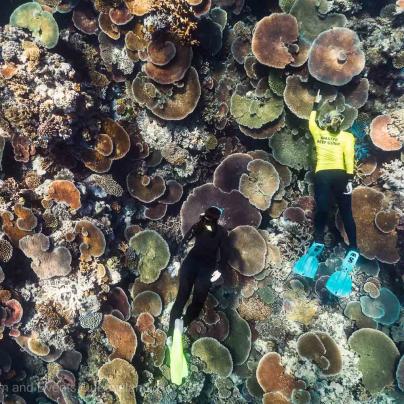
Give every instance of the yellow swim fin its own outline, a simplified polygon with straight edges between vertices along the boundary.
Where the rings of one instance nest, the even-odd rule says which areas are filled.
[[[176,319],[175,322],[172,344],[170,348],[170,368],[171,380],[173,384],[181,385],[183,380],[188,376],[188,366],[183,351],[182,332],[183,334],[183,321],[180,319]]]

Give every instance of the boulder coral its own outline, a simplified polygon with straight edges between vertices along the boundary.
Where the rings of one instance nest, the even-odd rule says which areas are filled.
[[[211,183],[208,183],[195,188],[189,195],[187,199],[183,204],[181,210],[181,230],[184,235],[189,229],[198,219],[199,215],[205,211],[209,207],[213,205],[217,205],[223,208],[224,212],[219,221],[225,227],[229,230],[242,225],[248,225],[258,227],[261,222],[262,217],[258,210],[249,204],[248,200],[238,191],[234,190],[228,193],[222,191]]]
[[[379,115],[372,120],[370,128],[370,138],[375,146],[383,151],[396,151],[401,149],[402,144],[398,138],[392,136],[389,132],[389,127],[392,123],[392,118],[388,115]]]
[[[342,360],[340,351],[338,346],[331,336],[323,332],[308,332],[301,335],[297,341],[297,348],[299,355],[303,358],[309,359],[317,364],[321,370],[323,374],[330,376],[338,374],[342,369]]]
[[[93,257],[99,257],[104,254],[106,245],[105,237],[102,231],[94,224],[87,220],[82,220],[75,224],[74,232],[80,237],[82,241],[80,245],[80,251],[81,255],[80,258],[84,261],[89,261]]]
[[[279,175],[275,167],[270,163],[266,161],[258,159],[255,159],[247,164],[247,173],[243,173],[240,178],[239,190],[244,196],[248,198],[251,204],[261,210],[265,210],[269,208],[271,204],[272,198],[279,189],[280,181]]]
[[[228,261],[229,265],[242,274],[246,276],[252,276],[258,274],[264,269],[267,250],[267,246],[265,241],[256,228],[246,225],[242,226],[238,226],[229,233],[229,256]]]
[[[267,17],[265,17],[256,24],[252,40],[252,51],[259,62],[267,66],[277,68],[284,68],[289,64],[295,60],[288,47],[298,41],[298,23],[295,17],[289,14],[279,14],[275,13]]]
[[[73,209],[79,209],[81,206],[81,199],[79,190],[76,187],[73,182],[66,180],[55,180],[50,184],[48,191],[48,196],[49,198],[58,202],[63,202]]]
[[[128,323],[112,315],[108,314],[103,317],[102,325],[101,325],[107,336],[109,344],[115,349],[109,357],[110,360],[117,358],[123,359],[131,362],[136,351],[137,345],[137,338],[132,326]]]
[[[226,316],[229,321],[229,334],[226,339],[224,339],[223,343],[229,350],[231,354],[235,365],[241,365],[246,362],[250,353],[251,348],[252,344],[252,335],[250,327],[247,321],[242,318],[237,311],[230,309],[226,311]]]

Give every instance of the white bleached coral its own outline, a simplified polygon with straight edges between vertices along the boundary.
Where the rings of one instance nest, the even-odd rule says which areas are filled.
[[[178,146],[188,150],[201,151],[206,150],[206,146],[210,136],[209,132],[202,126],[195,125],[188,127],[176,124],[174,125],[166,122],[162,123],[144,111],[139,114],[137,118],[137,123],[141,132],[142,137],[153,149],[160,150],[164,148],[169,143],[175,142]]]
[[[395,208],[404,212],[404,163],[398,159],[396,159],[384,164],[381,170],[381,177],[384,182],[383,188],[388,189],[392,191],[394,196],[394,206]]]
[[[361,402],[354,395],[360,384],[362,374],[357,367],[359,359],[355,353],[349,349],[345,329],[350,326],[350,321],[345,318],[341,313],[324,310],[314,321],[310,328],[311,331],[320,331],[328,333],[338,343],[342,358],[342,370],[338,375],[330,377],[324,376],[316,365],[307,360],[303,360],[299,358],[296,347],[296,339],[289,341],[282,357],[283,363],[288,371],[296,377],[305,381],[309,388],[315,391],[319,394],[321,403],[332,402],[336,402],[357,403]]]

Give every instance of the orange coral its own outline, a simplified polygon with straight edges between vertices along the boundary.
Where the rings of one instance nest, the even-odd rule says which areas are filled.
[[[103,131],[96,140],[95,148],[89,148],[81,151],[81,159],[86,167],[97,173],[106,173],[111,167],[113,160],[117,160],[123,158],[128,152],[130,148],[130,139],[129,135],[123,127],[118,123],[109,118],[103,121],[101,130]],[[106,136],[111,139],[107,141]],[[112,144],[112,151],[111,148],[111,142]]]
[[[6,211],[1,213],[1,217],[3,222],[2,229],[9,239],[14,246],[18,247],[19,245],[19,240],[28,235],[33,233],[30,231],[26,231],[19,228],[13,220],[13,216],[12,213]]]
[[[16,75],[18,71],[18,66],[17,66],[13,63],[8,63],[1,66],[0,67],[0,74],[3,78],[8,79],[10,79]]]
[[[380,115],[373,119],[371,123],[370,130],[370,137],[374,145],[380,149],[384,151],[396,151],[401,149],[402,145],[398,139],[394,137],[389,134],[388,126],[392,124],[393,122],[391,117],[387,115]]]
[[[293,376],[285,372],[285,369],[281,363],[281,356],[275,352],[269,352],[262,357],[259,362],[256,371],[257,380],[262,389],[267,393],[278,393],[282,394],[288,400],[291,396],[293,389],[304,389],[305,385],[304,382],[296,380]]]
[[[106,333],[109,343],[114,349],[112,353],[109,357],[110,360],[117,358],[124,359],[130,362],[135,354],[137,346],[137,338],[132,326],[128,323],[117,318],[117,317],[108,314],[103,317],[102,328]]]
[[[68,205],[73,209],[79,209],[81,206],[81,200],[79,191],[71,181],[65,180],[55,180],[50,184],[48,191],[48,195],[50,198],[59,202],[64,202]]]
[[[105,252],[106,243],[104,235],[100,229],[89,221],[87,220],[81,220],[76,224],[75,229],[75,233],[81,235],[82,241],[80,245],[80,250],[81,254],[80,259],[84,261],[90,261],[92,257],[99,257]]]
[[[21,230],[26,231],[30,231],[34,229],[36,227],[37,223],[37,219],[32,212],[32,210],[24,207],[20,204],[16,204],[14,208],[14,212],[15,212],[18,218],[16,222],[17,227]]]

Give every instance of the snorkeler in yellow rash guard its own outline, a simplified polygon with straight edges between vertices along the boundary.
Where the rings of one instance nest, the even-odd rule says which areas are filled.
[[[349,250],[341,266],[340,270],[331,275],[326,284],[326,289],[336,297],[347,297],[352,289],[352,281],[350,275],[359,257],[356,240],[356,226],[353,218],[351,202],[353,172],[354,168],[354,138],[352,134],[340,129],[344,117],[337,111],[333,111],[327,118],[324,130],[317,125],[316,120],[318,105],[321,100],[320,90],[318,91],[309,120],[309,128],[315,144],[317,159],[314,180],[316,209],[314,221],[314,241],[308,250],[293,266],[293,273],[309,278],[314,279],[317,273],[319,262],[317,258],[324,249],[324,232],[327,221],[332,196],[336,199],[349,241]]]
[[[354,137],[351,133],[339,130],[343,120],[343,116],[336,111],[330,114],[324,130],[317,125],[316,120],[318,105],[321,100],[321,95],[319,90],[315,100],[314,106],[309,119],[309,129],[313,137],[315,145],[317,157],[317,161],[314,180],[315,190],[316,211],[315,216],[315,231],[314,238],[316,243],[323,243],[325,226],[327,221],[330,208],[330,200],[332,195],[336,199],[348,238],[350,249],[357,249],[356,236],[356,228],[352,213],[351,199],[352,189],[352,183],[354,167],[354,147],[355,141]]]

